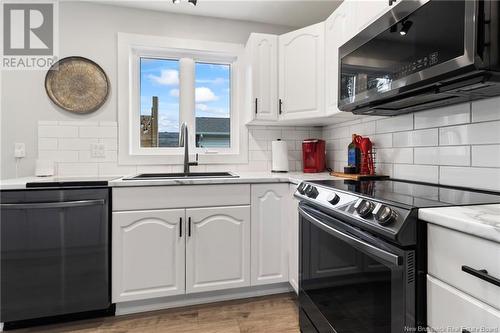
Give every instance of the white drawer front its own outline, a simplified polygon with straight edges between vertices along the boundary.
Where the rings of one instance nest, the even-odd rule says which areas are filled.
[[[428,275],[427,280],[427,316],[428,326],[432,328],[435,332],[500,332],[500,311],[493,308],[450,286],[443,282]]]
[[[124,211],[137,210],[158,209],[181,208],[220,206],[245,205],[250,205],[250,184],[237,184],[235,185],[204,185],[182,186],[161,186],[113,188],[113,211]]]
[[[500,310],[500,287],[467,273],[462,270],[463,265],[476,270],[487,270],[488,274],[495,278],[500,279],[500,244],[456,231],[430,224],[428,230],[428,270],[429,274],[478,299]]]

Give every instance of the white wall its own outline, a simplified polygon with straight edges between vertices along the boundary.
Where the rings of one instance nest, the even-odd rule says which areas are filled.
[[[105,105],[99,110],[89,115],[74,115],[59,109],[51,103],[45,92],[44,85],[45,71],[15,71],[2,73],[1,98],[1,178],[10,178],[15,176],[15,162],[13,151],[14,142],[25,142],[28,156],[19,163],[19,176],[33,175],[34,171],[34,164],[38,154],[37,139],[38,121],[76,121],[80,122],[117,121],[117,98],[116,94],[117,76],[117,44],[117,32],[125,32],[237,43],[244,44],[251,32],[282,33],[293,30],[287,27],[246,22],[199,17],[175,14],[162,13],[79,2],[60,2],[60,57],[77,55],[90,58],[98,63],[108,74],[111,84],[111,94]]]
[[[383,174],[393,176],[394,178],[494,190],[500,191],[500,98],[493,98],[474,102],[398,116],[391,118],[367,117],[350,122],[327,127],[323,131],[323,136],[327,141],[327,155],[328,165],[336,171],[342,171],[347,162],[347,148],[353,133],[370,137],[376,148],[377,172]]]

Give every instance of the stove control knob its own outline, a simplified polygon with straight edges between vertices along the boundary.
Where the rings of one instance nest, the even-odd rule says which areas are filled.
[[[301,191],[300,189],[299,192],[300,193],[304,195],[306,195],[308,190],[311,186],[312,185],[306,184],[305,183]]]
[[[335,205],[339,203],[340,199],[340,198],[336,193],[332,192],[328,197],[327,200],[330,204]]]
[[[316,187],[311,185],[309,185],[309,186],[306,190],[305,194],[310,198],[315,199],[319,194],[319,193]]]
[[[382,225],[388,224],[393,221],[396,217],[396,212],[395,214],[394,210],[389,207],[385,206],[381,206],[377,213],[376,213],[375,217],[378,223]]]
[[[307,184],[302,182],[298,187],[297,189],[300,194],[304,194],[305,190],[305,189],[308,185]]]
[[[366,200],[362,200],[357,206],[356,211],[358,214],[360,216],[364,218],[369,216],[372,212],[375,207],[375,205],[371,202]]]

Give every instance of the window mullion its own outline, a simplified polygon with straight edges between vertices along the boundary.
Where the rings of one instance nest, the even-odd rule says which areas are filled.
[[[180,106],[180,123],[185,122],[188,124],[189,134],[189,147],[191,151],[194,151],[195,143],[195,82],[195,61],[191,58],[180,58],[180,92],[179,96]]]

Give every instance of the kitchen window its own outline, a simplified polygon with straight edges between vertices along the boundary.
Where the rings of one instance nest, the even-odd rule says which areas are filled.
[[[119,34],[118,53],[118,67],[129,75],[119,80],[119,161],[124,164],[179,164],[184,150],[178,146],[180,125],[184,122],[188,123],[190,152],[199,154],[201,163],[244,163],[248,159],[247,152],[248,134],[243,122],[242,91],[242,69],[240,58],[243,53],[243,45],[125,34]]]

